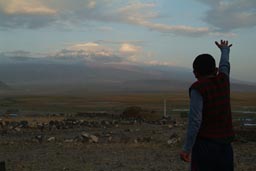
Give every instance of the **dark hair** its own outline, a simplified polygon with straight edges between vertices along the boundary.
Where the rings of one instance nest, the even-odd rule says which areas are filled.
[[[193,64],[193,68],[194,72],[196,72],[200,74],[201,76],[205,76],[210,75],[215,73],[216,65],[215,59],[209,54],[202,54],[198,56],[197,56],[194,61]]]

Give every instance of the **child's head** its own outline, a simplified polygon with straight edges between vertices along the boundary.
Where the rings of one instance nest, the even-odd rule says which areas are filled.
[[[194,59],[193,66],[194,73],[196,77],[196,78],[201,77],[209,76],[214,75],[216,75],[217,71],[215,59],[209,54],[202,54],[198,56]]]

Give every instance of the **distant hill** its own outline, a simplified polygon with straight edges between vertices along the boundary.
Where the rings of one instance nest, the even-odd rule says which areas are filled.
[[[15,89],[38,92],[43,91],[56,93],[57,92],[89,91],[93,90],[96,91],[121,91],[144,92],[169,91],[182,90],[187,90],[190,85],[195,79],[193,75],[189,69],[179,67],[138,65],[118,64],[107,64],[107,65],[91,63],[67,63],[52,61],[39,61],[28,62],[30,61],[11,63],[0,63],[0,80],[2,80]],[[232,91],[256,91],[256,85],[249,85],[245,82],[235,80],[231,85]],[[0,89],[6,89],[10,87],[0,81]]]
[[[10,88],[8,85],[0,81],[0,90],[9,90]]]

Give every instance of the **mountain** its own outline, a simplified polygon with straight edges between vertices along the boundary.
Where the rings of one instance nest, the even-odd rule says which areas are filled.
[[[0,89],[6,89],[11,88],[9,86],[4,83],[0,81]]]
[[[11,87],[6,84],[5,83],[0,81],[0,92],[7,91],[11,90]]]
[[[139,65],[123,64],[100,64],[92,63],[70,62],[48,61],[32,60],[34,61],[27,61],[8,63],[0,63],[0,79],[7,83],[17,90],[29,92],[52,92],[57,93],[57,92],[90,91],[116,91],[149,92],[164,91],[187,90],[191,83],[195,80],[192,72],[188,69],[179,67]],[[256,85],[248,85],[247,83],[239,81],[235,81],[230,88],[235,91],[256,91]]]

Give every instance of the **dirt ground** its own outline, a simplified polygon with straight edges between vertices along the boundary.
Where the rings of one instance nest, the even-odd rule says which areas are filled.
[[[179,153],[182,145],[186,127],[186,121],[182,120],[174,121],[170,119],[164,119],[153,122],[129,120],[100,116],[102,117],[88,117],[67,119],[62,117],[56,122],[50,122],[54,120],[30,118],[26,122],[18,120],[5,122],[3,118],[1,122],[0,149],[0,160],[5,160],[7,171],[138,171],[183,171],[188,170],[189,164],[182,162],[179,158]],[[256,140],[255,129],[238,129],[238,140],[233,143],[235,158],[235,171],[254,171],[256,167]]]

